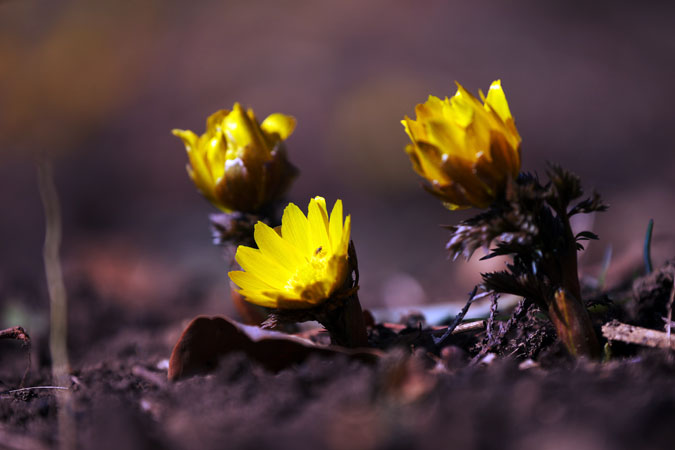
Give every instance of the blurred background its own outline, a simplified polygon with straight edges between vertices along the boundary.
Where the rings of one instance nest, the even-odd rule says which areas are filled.
[[[613,249],[609,284],[639,269],[641,247],[648,219],[655,218],[654,258],[656,266],[675,254],[673,219],[675,152],[672,136],[675,98],[675,6],[672,2],[556,1],[471,2],[422,0],[242,1],[113,0],[0,0],[0,326],[39,322],[48,309],[42,264],[43,215],[36,183],[35,158],[43,152],[52,156],[64,214],[63,255],[73,316],[112,329],[120,325],[104,320],[111,311],[133,311],[124,315],[126,322],[178,320],[203,313],[233,313],[228,298],[227,262],[210,242],[208,214],[216,211],[198,194],[185,172],[186,156],[182,143],[169,132],[175,127],[203,132],[207,115],[238,101],[254,109],[259,119],[278,111],[295,116],[299,124],[287,144],[290,159],[302,172],[287,199],[304,206],[312,195],[325,195],[331,204],[339,196],[352,216],[362,280],[361,301],[367,307],[413,305],[464,300],[481,272],[497,268],[504,263],[450,262],[443,247],[449,235],[440,225],[457,223],[471,212],[449,212],[423,190],[403,150],[407,140],[399,121],[430,94],[443,97],[455,93],[454,79],[475,93],[500,77],[522,138],[523,169],[543,174],[547,161],[556,162],[580,175],[588,191],[596,187],[611,205],[610,211],[579,224],[601,235],[582,257],[582,271],[594,277],[608,248]],[[92,301],[104,312],[94,315]]]

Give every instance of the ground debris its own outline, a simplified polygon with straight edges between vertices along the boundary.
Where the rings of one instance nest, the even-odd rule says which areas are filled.
[[[664,323],[664,317],[668,316],[668,310],[674,287],[673,283],[675,278],[675,259],[668,261],[662,266],[651,273],[635,280],[632,287],[633,297],[633,301],[627,307],[630,317],[630,322],[642,327],[658,329],[663,327]]]
[[[31,348],[32,342],[30,337],[23,327],[19,326],[15,326],[7,329],[0,330],[0,339],[11,339],[20,341],[26,349],[27,363],[20,383],[20,387],[23,387],[26,379],[31,369]]]
[[[623,323],[617,321],[613,321],[606,324],[602,327],[602,332],[604,337],[611,341],[617,341],[657,348],[671,349],[675,350],[675,340],[667,333],[656,330],[644,328]]]

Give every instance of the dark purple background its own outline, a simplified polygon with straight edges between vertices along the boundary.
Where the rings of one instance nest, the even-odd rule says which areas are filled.
[[[403,150],[407,140],[399,121],[429,95],[453,95],[455,79],[474,92],[500,77],[522,138],[523,170],[543,172],[546,160],[557,162],[582,176],[586,187],[596,187],[612,205],[610,211],[585,224],[602,237],[581,260],[585,267],[599,260],[608,244],[613,246],[615,266],[635,264],[648,218],[656,218],[655,262],[673,256],[674,145],[675,9],[672,2],[494,1],[240,1],[147,1],[61,1],[16,0],[0,2],[0,237],[0,303],[13,304],[16,281],[42,286],[41,250],[43,221],[32,157],[41,150],[53,154],[64,212],[64,252],[67,274],[88,273],[103,294],[136,305],[151,303],[157,308],[190,280],[200,279],[212,300],[209,312],[228,311],[226,265],[209,241],[207,214],[215,210],[197,194],[186,174],[184,146],[170,132],[175,126],[202,132],[207,115],[236,101],[254,108],[260,120],[274,111],[295,115],[299,124],[287,144],[290,158],[303,172],[288,198],[304,207],[311,196],[341,197],[353,220],[353,235],[361,263],[362,301],[366,306],[460,300],[487,267],[484,263],[447,262],[444,244],[448,233],[437,225],[454,223],[468,214],[449,212],[422,190]]]

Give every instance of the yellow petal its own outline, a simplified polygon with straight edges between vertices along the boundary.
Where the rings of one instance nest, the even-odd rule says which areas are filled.
[[[462,91],[458,90],[456,94],[450,99],[447,106],[443,110],[443,116],[444,120],[454,123],[461,128],[465,128],[469,126],[473,120],[475,114],[471,101],[467,99],[466,95],[462,95]]]
[[[436,146],[422,142],[420,142],[415,148],[419,163],[425,177],[431,181],[435,181],[439,183],[446,183],[451,180],[442,168],[443,162],[443,157],[447,158]],[[445,153],[451,153],[450,151]]]
[[[491,109],[495,111],[503,122],[505,122],[512,117],[503,89],[502,89],[500,80],[496,80],[491,85],[485,102]]]
[[[209,135],[222,132],[223,121],[230,112],[231,111],[224,109],[216,111],[207,118],[206,129],[206,133]]]
[[[227,274],[233,282],[240,288],[252,291],[258,291],[269,290],[273,287],[267,283],[251,273],[242,271],[231,271]]]
[[[284,210],[282,218],[282,237],[294,246],[304,255],[308,257],[312,255],[314,249],[310,248],[310,243],[308,238],[309,234],[309,225],[306,217],[299,207],[291,202]]]
[[[405,146],[405,150],[409,157],[413,166],[413,168],[421,177],[426,177],[426,174],[423,169],[422,166],[419,155],[417,153],[416,146],[413,144],[409,144]]]
[[[330,218],[329,229],[329,235],[331,242],[332,249],[335,251],[340,248],[340,244],[342,240],[343,224],[343,207],[342,202],[339,198],[335,203],[331,212]]]
[[[195,183],[198,189],[207,197],[213,197],[213,191],[215,183],[207,161],[201,143],[203,141],[190,131],[174,130],[174,134],[182,139],[186,145],[186,149],[190,166],[188,173]]]
[[[252,108],[247,108],[246,113],[250,120],[254,125],[258,126],[258,122],[254,112]]]
[[[443,101],[437,97],[430,95],[427,100],[424,104],[418,104],[415,109],[417,121],[422,121],[434,118],[442,115]]]
[[[227,157],[226,144],[221,133],[216,133],[207,141],[202,144],[206,153],[205,161],[207,162],[213,179],[215,183],[218,183],[225,173]]]
[[[456,82],[457,88],[458,88],[457,92],[455,96],[460,103],[467,105],[473,110],[479,109],[483,109],[483,106],[479,100],[473,95],[464,88],[460,83]]]
[[[404,126],[406,132],[412,141],[415,142],[423,141],[428,139],[426,130],[423,124],[419,121],[414,121],[406,116],[402,122]]]
[[[415,136],[412,134],[409,123],[412,120],[406,115],[402,121],[401,119],[401,123],[404,127],[404,129],[406,133],[412,141],[415,141]]]
[[[186,170],[189,176],[193,181],[199,192],[204,196],[210,201],[215,202],[215,197],[213,193],[213,189],[209,181],[203,176],[198,172],[194,170],[190,164],[186,164]]]
[[[312,247],[312,251],[315,252],[321,247],[321,248],[330,250],[330,243],[327,232],[328,226],[328,222],[325,210],[325,200],[321,197],[316,197],[312,199],[311,198],[308,209],[308,221]]]
[[[286,140],[291,135],[294,130],[296,125],[296,121],[294,117],[278,113],[274,113],[267,117],[261,124],[261,128],[268,136],[272,137],[276,136],[277,138],[272,140]]]
[[[350,240],[351,224],[351,215],[348,215],[345,220],[342,236],[341,247],[339,250],[339,254],[345,255],[348,253],[348,249]]]
[[[254,239],[263,255],[273,260],[283,267],[293,267],[305,263],[304,255],[300,254],[299,250],[284,239],[273,229],[262,222],[258,222],[254,228]]]
[[[263,274],[267,283],[276,288],[282,289],[287,283],[291,276],[291,273],[277,262],[260,252],[260,250],[244,246],[239,246],[235,255],[235,259],[244,270],[256,274]]]
[[[190,130],[173,129],[171,133],[180,138],[183,142],[185,146],[188,151],[196,146],[198,140],[198,136]]]
[[[277,308],[278,304],[277,300],[270,298],[267,294],[263,293],[253,292],[248,292],[240,289],[239,293],[249,302],[256,305],[268,308]]]
[[[243,289],[236,291],[245,298],[245,300],[256,305],[269,308],[276,308],[278,304],[275,298],[270,296],[266,291],[253,290]]]
[[[490,140],[491,130],[495,129],[495,127],[491,127],[489,121],[485,120],[486,119],[477,113],[475,121],[467,128],[465,141],[464,145],[466,149],[470,150],[464,155],[464,159],[470,161],[474,161],[482,155],[485,154],[489,158],[491,158],[490,151]]]
[[[430,120],[427,124],[427,130],[430,143],[439,149],[443,149],[443,153],[447,153],[460,154],[464,157],[469,157],[470,149],[467,149],[464,142],[466,133],[463,129],[451,122],[438,120]]]
[[[327,210],[326,201],[324,197],[319,196],[315,196],[312,200],[317,203],[325,218],[327,219]]]
[[[326,202],[325,198],[324,198],[320,196],[317,196],[312,199],[316,202],[319,207],[319,211],[321,212],[321,216],[325,224],[325,227],[327,231],[329,227],[329,219],[328,215]]]
[[[233,146],[242,150],[247,147],[251,147],[252,151],[263,152],[267,151],[267,159],[269,159],[269,150],[263,141],[257,125],[249,116],[239,103],[235,103],[232,111],[224,118],[223,122],[224,132],[229,143]]]

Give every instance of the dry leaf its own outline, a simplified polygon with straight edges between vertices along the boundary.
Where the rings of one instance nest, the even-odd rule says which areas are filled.
[[[308,340],[295,336],[245,325],[221,316],[211,317],[199,316],[192,321],[184,331],[173,349],[169,364],[168,379],[174,381],[194,375],[206,374],[217,367],[219,359],[230,353],[241,352],[271,371],[276,372],[302,362],[310,356],[315,355],[329,356],[339,354],[345,355],[364,362],[372,363],[378,360],[381,352],[371,349],[359,349],[353,350],[335,346],[320,346]]]

